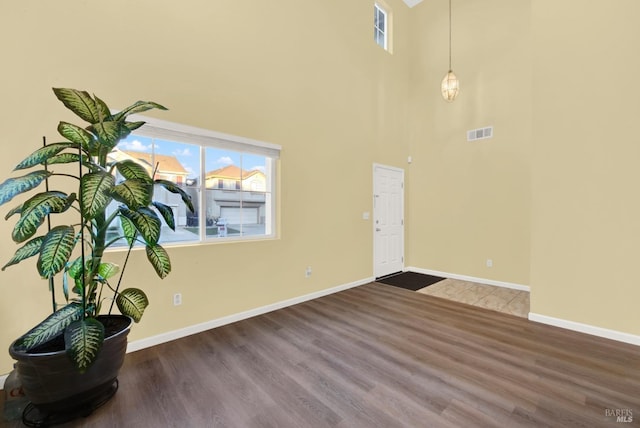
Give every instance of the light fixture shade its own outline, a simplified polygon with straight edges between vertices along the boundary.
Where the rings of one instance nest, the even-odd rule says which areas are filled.
[[[454,101],[459,91],[459,81],[457,77],[450,69],[444,77],[441,84],[441,89],[443,98],[448,102]]]

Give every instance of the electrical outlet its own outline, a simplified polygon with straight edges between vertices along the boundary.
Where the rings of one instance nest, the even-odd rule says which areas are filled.
[[[176,306],[181,305],[182,303],[182,297],[181,293],[175,293],[173,296],[173,305]]]
[[[312,275],[312,270],[311,266],[308,266],[305,271],[305,277],[308,278]]]
[[[491,268],[493,267],[493,260],[491,259],[487,259],[486,262],[486,267]]]

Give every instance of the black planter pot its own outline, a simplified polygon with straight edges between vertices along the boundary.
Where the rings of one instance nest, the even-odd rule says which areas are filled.
[[[105,325],[105,339],[97,359],[93,365],[84,373],[79,373],[75,368],[64,350],[51,352],[35,353],[20,352],[14,349],[14,341],[9,349],[10,356],[16,360],[17,373],[27,397],[36,408],[44,412],[53,412],[57,413],[74,412],[88,406],[112,388],[124,360],[127,344],[127,337],[131,328],[132,318],[120,315],[101,315],[96,318]]]

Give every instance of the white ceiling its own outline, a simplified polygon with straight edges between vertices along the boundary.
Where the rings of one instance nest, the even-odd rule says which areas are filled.
[[[416,5],[422,2],[422,0],[404,0],[405,3],[411,8]]]

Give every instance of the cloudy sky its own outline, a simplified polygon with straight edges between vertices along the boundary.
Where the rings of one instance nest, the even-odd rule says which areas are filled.
[[[190,174],[190,178],[198,178],[200,162],[198,146],[150,138],[141,136],[132,135],[118,144],[118,149],[129,151],[136,151],[148,153],[154,151],[159,154],[175,156]],[[263,171],[265,170],[265,158],[261,156],[246,154],[243,155],[237,152],[212,148],[207,148],[205,152],[206,162],[206,172],[212,171],[228,165],[235,165],[245,170],[250,170],[257,169]]]

